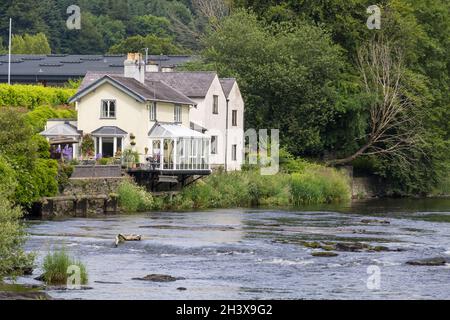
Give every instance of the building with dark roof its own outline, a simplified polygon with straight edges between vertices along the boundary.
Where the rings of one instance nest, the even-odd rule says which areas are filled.
[[[111,74],[116,73],[123,74],[124,70],[124,61],[127,55],[78,55],[56,54],[48,55],[12,55],[11,64],[11,83],[34,84],[39,83],[45,85],[62,85],[70,80],[83,79],[88,71],[96,71]],[[147,66],[154,68],[159,71],[171,71],[184,64],[194,59],[194,57],[185,55],[150,55],[147,62]],[[8,79],[8,55],[0,55],[0,83],[7,83]]]

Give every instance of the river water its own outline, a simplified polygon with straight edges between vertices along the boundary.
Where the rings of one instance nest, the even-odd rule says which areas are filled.
[[[410,266],[404,263],[412,259],[439,257],[450,257],[450,199],[424,200],[379,200],[354,203],[346,206],[319,206],[300,210],[238,209],[175,213],[170,212],[82,219],[71,219],[47,221],[28,221],[29,240],[26,245],[26,249],[37,253],[37,264],[41,264],[43,257],[50,251],[64,246],[70,254],[82,260],[88,268],[90,290],[48,291],[51,297],[69,299],[307,299],[450,299],[450,266]],[[381,252],[339,252],[337,257],[314,257],[310,253],[321,250],[308,248],[300,243],[304,241],[361,242],[373,245],[381,245],[397,251]],[[173,282],[161,283],[132,280],[149,274],[164,274],[186,279]],[[144,240],[139,242],[127,242],[115,248],[114,239],[118,233],[143,235]],[[30,277],[19,278],[19,283],[38,283]],[[378,220],[378,222],[364,223],[365,219]],[[391,224],[380,224],[379,220],[387,220]],[[33,276],[40,274],[39,268]]]

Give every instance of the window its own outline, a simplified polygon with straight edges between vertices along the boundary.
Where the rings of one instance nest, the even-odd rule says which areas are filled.
[[[237,145],[232,145],[232,161],[237,161]]]
[[[116,101],[114,100],[102,100],[101,113],[101,118],[107,118],[105,119],[112,118],[112,119],[116,118]]]
[[[219,96],[215,95],[213,97],[213,114],[218,114],[219,112]]]
[[[156,102],[152,102],[149,107],[149,111],[150,121],[156,121],[156,111],[157,107],[156,106]]]
[[[179,140],[177,141],[178,155],[181,157],[179,158],[184,158],[185,155],[184,150],[184,138],[179,138]]]
[[[181,123],[182,121],[182,109],[181,105],[175,105],[174,112],[174,121],[177,123]]]
[[[232,126],[237,126],[237,110],[232,110]]]
[[[211,136],[211,154],[217,154],[218,138],[218,136]]]

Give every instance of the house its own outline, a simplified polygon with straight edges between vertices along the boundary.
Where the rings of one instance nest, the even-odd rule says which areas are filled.
[[[62,86],[70,80],[83,79],[88,71],[96,71],[108,73],[124,73],[124,66],[123,62],[127,55],[119,54],[91,55],[80,55],[58,54],[41,55],[13,54],[11,58],[11,82],[14,84],[38,84],[56,86]],[[171,71],[188,62],[197,59],[193,56],[183,55],[149,55],[146,67],[150,70],[163,71]],[[8,79],[8,56],[4,54],[0,54],[0,83],[7,83]]]
[[[149,159],[160,170],[208,170],[221,167],[231,170],[240,170],[243,160],[243,119],[244,105],[236,79],[220,79],[215,72],[165,72],[144,63],[140,54],[128,54],[123,73],[88,71],[78,91],[68,102],[75,104],[78,115],[77,122],[69,122],[56,119],[48,123],[45,131],[40,133],[48,138],[53,145],[58,145],[59,149],[66,148],[63,141],[69,141],[73,151],[72,157],[77,157],[81,154],[79,150],[81,140],[90,134],[94,142],[95,154],[104,157],[115,157],[127,150],[136,151],[139,155],[139,162],[145,164]]]

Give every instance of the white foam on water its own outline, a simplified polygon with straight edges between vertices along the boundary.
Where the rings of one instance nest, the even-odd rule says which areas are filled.
[[[446,251],[445,250],[444,254],[449,255],[450,255],[450,250]]]
[[[311,259],[307,260],[287,260],[279,258],[276,258],[270,261],[266,261],[265,263],[272,264],[283,265],[287,266],[294,265],[307,265],[315,263],[313,262],[315,261]]]

